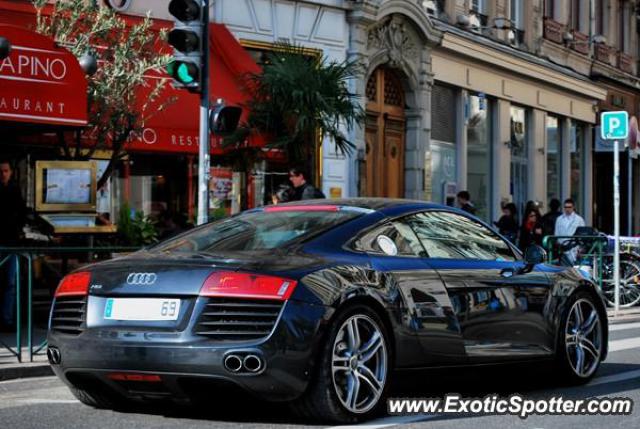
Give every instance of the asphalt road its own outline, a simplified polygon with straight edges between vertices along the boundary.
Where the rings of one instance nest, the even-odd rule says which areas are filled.
[[[434,429],[543,428],[627,429],[640,427],[640,322],[611,326],[610,355],[590,385],[577,388],[558,387],[547,367],[536,363],[498,368],[478,368],[471,370],[430,371],[403,375],[391,393],[395,397],[440,397],[447,393],[458,393],[470,397],[481,397],[495,393],[505,396],[518,392],[528,399],[542,399],[554,396],[577,399],[597,397],[625,397],[634,400],[634,412],[628,416],[563,416],[537,415],[522,419],[516,416],[480,415],[425,415],[391,416],[364,423],[358,426],[368,429],[375,429],[400,425],[405,427]],[[0,382],[0,428],[98,428],[102,429],[119,428],[277,428],[326,427],[294,418],[286,407],[258,402],[244,398],[230,398],[223,403],[214,403],[202,410],[173,408],[147,409],[126,413],[92,409],[79,403],[56,377],[45,377]]]

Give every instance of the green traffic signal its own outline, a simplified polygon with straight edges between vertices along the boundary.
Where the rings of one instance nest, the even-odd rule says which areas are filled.
[[[194,83],[198,82],[199,76],[199,71],[198,67],[194,64],[189,62],[179,61],[173,61],[167,65],[167,73],[174,79],[180,83],[185,85]]]

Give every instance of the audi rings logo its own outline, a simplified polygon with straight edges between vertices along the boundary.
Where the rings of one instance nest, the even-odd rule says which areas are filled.
[[[150,285],[154,284],[157,279],[157,273],[130,273],[127,277],[126,282],[130,285]]]

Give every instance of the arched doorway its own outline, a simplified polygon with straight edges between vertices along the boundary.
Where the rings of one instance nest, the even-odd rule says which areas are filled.
[[[363,188],[364,194],[371,197],[390,197],[400,198],[404,197],[404,168],[405,146],[405,107],[404,90],[400,80],[393,70],[385,67],[380,67],[371,74],[366,86],[367,103],[366,108],[366,147],[365,151],[366,175]]]

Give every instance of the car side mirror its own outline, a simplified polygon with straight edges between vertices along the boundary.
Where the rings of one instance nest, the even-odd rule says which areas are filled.
[[[546,251],[541,246],[533,244],[526,248],[524,254],[524,260],[528,266],[532,267],[538,264],[546,262],[547,255]]]

